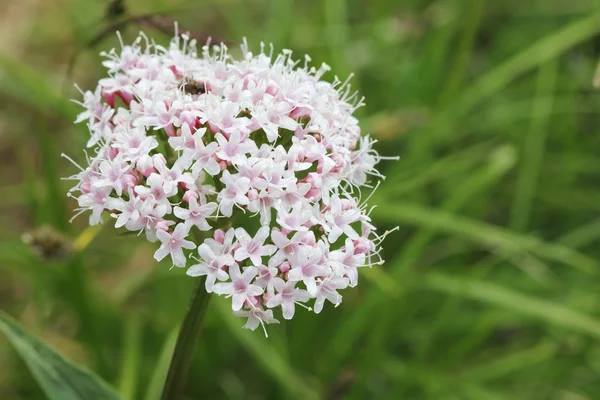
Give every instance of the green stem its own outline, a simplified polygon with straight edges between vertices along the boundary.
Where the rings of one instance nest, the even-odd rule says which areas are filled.
[[[195,353],[196,344],[199,338],[210,297],[209,293],[205,291],[205,283],[206,277],[204,276],[197,280],[197,284],[194,290],[190,304],[179,333],[163,390],[161,400],[177,400],[187,381],[190,367]]]

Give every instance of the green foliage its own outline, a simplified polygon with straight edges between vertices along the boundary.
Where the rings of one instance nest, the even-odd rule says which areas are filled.
[[[49,399],[54,400],[80,400],[87,399],[110,400],[118,400],[119,398],[107,384],[94,374],[71,363],[33,336],[28,333],[13,319],[4,313],[0,311],[0,328],[25,362]]]
[[[331,65],[341,79],[354,71],[353,85],[366,99],[367,106],[357,112],[364,130],[379,140],[378,151],[387,156],[401,155],[400,162],[384,162],[380,169],[387,177],[371,200],[373,221],[382,232],[400,226],[384,242],[385,265],[361,272],[359,287],[344,292],[344,303],[336,309],[327,306],[319,316],[302,310],[293,320],[269,327],[267,340],[260,330],[248,332],[220,299],[211,300],[185,392],[186,399],[353,399],[594,400],[600,398],[600,294],[600,229],[599,96],[592,84],[599,59],[600,11],[596,0],[537,0],[529,1],[449,0],[203,1],[127,0],[125,16],[159,12],[178,20],[182,29],[239,43],[244,35],[254,50],[262,40]],[[106,3],[65,0],[57,3],[23,2],[13,8],[23,15],[0,25],[12,27],[0,36],[0,84],[0,151],[4,155],[0,172],[0,302],[2,309],[79,348],[91,368],[116,387],[123,399],[159,399],[174,344],[194,283],[183,271],[154,263],[151,245],[134,235],[118,235],[113,228],[104,228],[89,245],[78,245],[70,259],[38,259],[18,236],[47,224],[74,240],[88,223],[84,216],[67,225],[74,203],[64,195],[70,185],[57,177],[73,175],[76,168],[58,156],[63,152],[82,161],[86,127],[71,124],[78,107],[67,99],[79,96],[70,83],[89,89],[103,75],[98,52],[120,44],[114,35],[107,35],[93,47],[85,46],[107,27]],[[0,381],[0,399],[42,399],[35,382],[10,351],[0,351],[0,361],[7,372]],[[141,26],[121,26],[125,43],[131,41]],[[31,363],[45,360],[21,349],[16,347],[39,379]],[[142,28],[164,43],[168,38],[146,26]],[[78,351],[66,345],[64,354]],[[3,331],[13,322],[2,322]]]

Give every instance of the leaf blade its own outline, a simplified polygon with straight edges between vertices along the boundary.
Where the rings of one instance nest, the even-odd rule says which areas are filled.
[[[0,329],[6,336],[17,352],[27,365],[44,392],[50,400],[84,400],[88,399],[107,400],[119,400],[119,398],[109,385],[91,372],[70,362],[23,329],[14,319],[4,312],[0,310]]]

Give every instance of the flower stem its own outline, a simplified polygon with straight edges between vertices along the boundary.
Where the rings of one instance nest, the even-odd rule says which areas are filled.
[[[181,392],[184,388],[187,381],[189,371],[195,352],[196,344],[199,338],[210,297],[209,293],[205,291],[205,275],[197,280],[197,284],[194,290],[190,304],[179,333],[163,390],[161,400],[174,400],[178,399]]]

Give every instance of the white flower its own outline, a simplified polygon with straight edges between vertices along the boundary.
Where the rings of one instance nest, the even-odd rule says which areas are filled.
[[[317,289],[316,296],[315,305],[314,310],[317,314],[321,312],[324,304],[325,300],[329,301],[337,307],[342,301],[342,296],[336,291],[340,289],[345,289],[349,284],[348,278],[330,278],[328,277],[320,283]]]
[[[290,281],[286,282],[280,278],[275,278],[273,285],[276,291],[275,295],[269,298],[267,303],[267,307],[272,308],[281,305],[284,318],[287,319],[291,319],[295,312],[295,304],[299,302],[306,302],[310,297],[307,291],[301,289],[295,288],[296,282]]]
[[[207,292],[211,293],[217,279],[224,282],[229,276],[222,268],[225,266],[230,266],[234,264],[233,259],[229,254],[217,256],[207,244],[201,244],[198,248],[198,252],[203,261],[198,264],[191,266],[186,273],[190,276],[201,276],[206,275],[205,287]]]
[[[257,308],[252,308],[248,311],[242,310],[234,311],[234,315],[241,317],[246,317],[248,321],[244,324],[243,328],[248,329],[253,331],[260,325],[262,326],[266,337],[268,337],[264,324],[277,324],[280,322],[273,317],[273,310],[265,310],[255,307]]]
[[[189,226],[194,225],[202,231],[207,231],[211,229],[211,227],[206,220],[218,207],[217,203],[213,202],[202,205],[199,205],[197,201],[194,197],[191,197],[188,204],[188,209],[180,207],[175,207],[174,212],[175,216],[185,221],[184,223]]]
[[[245,301],[249,301],[251,296],[258,296],[263,293],[263,289],[260,287],[251,283],[258,272],[255,267],[247,267],[242,274],[238,265],[234,263],[229,269],[229,275],[231,279],[231,282],[225,283],[218,283],[213,286],[213,291],[218,294],[222,294],[232,298],[232,310],[237,311],[241,309]]]
[[[154,257],[158,262],[170,254],[174,266],[184,267],[186,263],[186,259],[182,249],[193,249],[197,247],[193,242],[185,240],[185,238],[189,231],[185,224],[178,224],[172,233],[162,230],[158,230],[156,233],[157,237],[162,243],[158,250],[155,252]]]
[[[220,212],[225,216],[231,216],[233,212],[233,205],[243,206],[249,203],[248,197],[246,195],[250,186],[250,182],[248,178],[240,177],[237,175],[232,175],[226,170],[222,173],[221,182],[225,185],[225,189],[218,193],[218,200],[220,200]]]
[[[262,264],[262,256],[267,256],[273,254],[277,248],[273,245],[263,245],[269,234],[269,227],[261,227],[253,239],[252,239],[242,227],[235,230],[235,235],[239,242],[240,246],[235,252],[234,255],[235,260],[239,262],[249,258],[256,267]]]
[[[316,277],[324,277],[329,275],[329,270],[324,266],[320,264],[321,260],[322,254],[319,248],[308,246],[302,246],[299,251],[290,257],[290,263],[292,268],[289,272],[288,279],[291,281],[303,281],[310,295],[315,297],[316,291]]]

